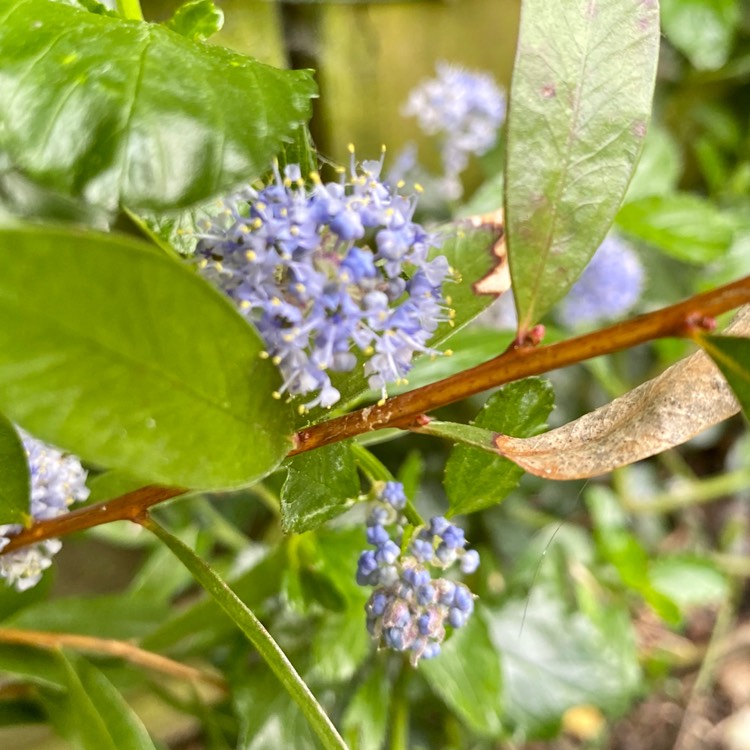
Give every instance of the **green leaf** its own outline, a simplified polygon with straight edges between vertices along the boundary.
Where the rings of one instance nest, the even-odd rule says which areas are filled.
[[[83,11],[70,5],[46,0],[9,0],[0,11],[0,66],[4,72],[0,95],[0,150],[8,153],[14,166],[48,187],[110,209],[122,204],[134,208],[168,209],[192,204],[262,175],[281,146],[310,116],[315,87],[309,71],[281,71],[217,46],[196,44],[163,26],[128,21]]]
[[[166,26],[177,33],[194,41],[204,41],[221,29],[224,22],[224,12],[215,6],[212,0],[191,0],[178,8]]]
[[[711,560],[694,555],[685,555],[674,555],[654,560],[651,565],[650,576],[653,587],[684,608],[690,607],[715,605],[725,599],[729,592],[728,579]]]
[[[0,727],[6,727],[16,725],[21,725],[42,724],[46,722],[46,716],[37,702],[26,699],[5,699],[0,702]]]
[[[342,724],[345,738],[351,748],[358,750],[382,750],[389,726],[389,717],[392,688],[386,670],[386,663],[384,659],[378,659],[365,679],[356,689],[343,715]]]
[[[282,527],[286,533],[300,533],[313,529],[348,509],[360,493],[360,485],[355,462],[348,442],[335,444],[293,457],[286,462],[287,477],[282,488],[281,499]]]
[[[87,483],[90,493],[86,503],[90,504],[112,499],[139,489],[145,486],[144,480],[134,478],[125,473],[113,471],[109,471],[93,476],[89,476]]]
[[[555,736],[563,714],[571,707],[586,704],[595,706],[609,713],[621,713],[639,688],[636,670],[623,662],[621,645],[613,640],[614,632],[598,630],[591,621],[579,613],[567,614],[561,601],[550,592],[537,588],[527,601],[510,601],[501,608],[491,610],[487,619],[491,639],[500,655],[504,682],[505,714],[517,731],[529,739]]]
[[[405,494],[408,499],[413,501],[415,498],[425,471],[425,460],[422,453],[417,450],[412,450],[407,455],[399,467],[396,479],[403,484]]]
[[[52,652],[26,646],[0,643],[0,673],[6,673],[23,680],[27,680],[44,687],[58,688],[66,684],[66,673],[59,661]]]
[[[717,259],[727,252],[732,243],[738,223],[707,200],[691,194],[676,194],[663,196],[652,196],[629,203],[620,210],[617,216],[617,225],[625,232],[673,257],[686,262],[702,265]]]
[[[669,194],[675,190],[682,170],[682,161],[679,147],[673,137],[667,129],[656,122],[652,122],[645,139],[642,155],[627,191],[625,202],[632,202],[648,196]]]
[[[20,437],[10,422],[0,414],[0,476],[2,480],[0,487],[0,524],[23,524],[29,519],[30,497],[31,488],[27,454]]]
[[[270,669],[265,664],[254,664],[252,669],[234,669],[230,675],[234,708],[240,720],[240,729],[237,747],[243,750],[276,750],[280,748],[300,748],[306,750],[317,750],[330,747],[317,739],[297,706],[280,686]]]
[[[420,662],[420,670],[431,687],[462,720],[474,731],[482,735],[498,736],[503,729],[502,710],[504,701],[503,682],[500,660],[496,649],[489,635],[490,622],[487,618],[487,610],[478,606],[466,626],[454,632],[444,644],[440,656],[433,660]]]
[[[452,515],[474,512],[498,503],[517,486],[523,473],[522,469],[503,457],[492,455],[480,449],[457,445],[452,451],[445,468],[445,487],[450,503],[450,511]],[[546,420],[553,407],[554,393],[548,382],[538,378],[529,378],[523,381],[505,385],[492,395],[478,415],[473,424],[479,427],[519,437],[526,437],[538,434],[546,429]]]
[[[67,695],[63,696],[50,696],[44,701],[52,722],[59,733],[81,750],[156,750],[154,745],[141,721],[129,707],[119,692],[104,675],[83,659],[69,659],[61,652],[57,655],[66,676]]]
[[[71,451],[88,461],[130,473],[151,482],[200,488],[224,488],[246,485],[273,469],[290,447],[291,415],[288,406],[269,397],[280,379],[270,362],[259,357],[264,346],[254,329],[245,322],[229,301],[185,266],[140,243],[122,237],[37,227],[0,230],[0,247],[4,270],[0,283],[0,315],[15,322],[0,329],[0,406],[13,420],[41,438]]]
[[[366,630],[363,614],[364,602],[361,607],[351,608],[345,612],[329,615],[322,619],[312,638],[311,649],[313,666],[311,675],[328,684],[347,682],[352,679],[356,671],[373,648],[373,642]]]
[[[237,630],[231,619],[213,598],[206,597],[190,604],[186,609],[173,611],[163,619],[161,625],[143,639],[141,645],[148,650],[162,651],[180,646],[185,650],[200,652],[224,642]],[[286,550],[278,546],[273,553],[259,560],[255,565],[231,582],[232,589],[248,607],[260,608],[264,601],[278,592],[285,561]]]
[[[742,411],[746,418],[750,420],[750,338],[719,335],[701,335],[698,340],[702,347],[720,369],[741,405]]]
[[[592,256],[608,230],[627,187],[641,151],[650,115],[659,44],[658,3],[635,0],[612,0],[608,2],[525,0],[522,6],[520,30],[510,96],[505,199],[508,251],[521,332],[526,331],[567,292]]]
[[[727,61],[731,52],[735,33],[741,19],[740,3],[736,0],[661,0],[661,18],[664,31],[670,42],[688,57],[693,66],[700,70],[715,70],[723,66]]]
[[[592,486],[583,493],[594,523],[596,542],[602,556],[613,565],[624,585],[641,595],[660,617],[673,626],[681,622],[681,614],[676,603],[653,585],[651,577],[650,560],[647,552],[637,539],[628,529],[628,521],[614,493],[605,486]]]

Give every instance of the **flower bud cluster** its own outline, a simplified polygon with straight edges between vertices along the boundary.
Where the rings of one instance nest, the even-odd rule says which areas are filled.
[[[561,304],[557,313],[558,319],[565,325],[572,328],[580,325],[614,319],[621,316],[636,304],[642,292],[644,280],[644,269],[634,249],[626,242],[614,234],[610,234],[604,240],[597,250],[589,264]]]
[[[386,482],[380,489],[367,518],[367,540],[375,548],[361,552],[356,577],[358,585],[376,587],[366,605],[368,630],[381,646],[402,652],[411,651],[411,664],[416,665],[420,658],[430,659],[438,655],[448,627],[459,628],[466,624],[474,608],[474,596],[464,584],[443,577],[433,578],[429,568],[446,569],[458,561],[462,573],[471,574],[479,565],[479,553],[465,548],[466,542],[463,531],[440,516],[432,518],[428,525],[415,531],[405,551],[400,544],[404,520],[402,512],[406,504],[403,484],[396,482]],[[390,534],[388,528],[395,528],[395,540]]]
[[[446,62],[438,62],[437,67],[437,77],[425,81],[412,90],[402,111],[404,115],[416,117],[421,130],[428,135],[436,135],[440,138],[441,158],[444,172],[443,191],[447,198],[456,199],[461,196],[462,188],[458,177],[466,168],[471,154],[481,155],[489,151],[496,142],[498,131],[505,119],[506,109],[505,95],[489,74],[470,71]]]
[[[70,504],[87,499],[89,491],[85,484],[87,475],[78,458],[60,451],[19,430],[28,459],[31,489],[30,514],[35,521],[52,519],[67,512]],[[4,554],[0,554],[0,577],[20,592],[33,587],[41,578],[43,571],[50,567],[53,557],[60,549],[62,545],[58,539],[51,539]],[[23,527],[18,524],[0,525],[0,552]]]
[[[412,220],[417,200],[403,196],[380,178],[383,160],[355,163],[353,154],[349,175],[336,182],[323,183],[317,174],[311,175],[312,187],[308,189],[297,165],[287,166],[271,185],[258,190],[249,188],[225,202],[225,212],[206,224],[197,249],[203,273],[222,288],[257,327],[266,344],[267,354],[280,369],[284,382],[274,397],[318,394],[300,408],[301,413],[314,406],[330,407],[340,399],[339,391],[332,385],[329,373],[353,370],[357,363],[356,348],[365,356],[364,371],[370,386],[385,395],[386,384],[404,382],[415,353],[437,353],[426,345],[440,322],[450,319],[441,288],[451,269],[444,255],[428,259],[429,250],[438,245],[437,239]]]

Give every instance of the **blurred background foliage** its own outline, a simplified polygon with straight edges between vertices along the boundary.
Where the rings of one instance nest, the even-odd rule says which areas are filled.
[[[411,674],[399,670],[398,658],[372,652],[364,628],[364,594],[354,583],[354,565],[364,540],[356,518],[344,517],[326,530],[283,537],[278,510],[285,471],[249,491],[222,498],[198,496],[162,507],[157,515],[219,570],[271,629],[355,748],[397,747],[401,705],[411,705],[411,734],[404,748],[650,748],[747,748],[750,735],[750,603],[746,581],[750,573],[750,443],[737,417],[678,448],[595,481],[554,483],[527,476],[502,504],[468,518],[468,538],[481,550],[483,563],[473,585],[483,602],[477,618],[449,642],[442,657]],[[190,683],[100,656],[76,671],[84,693],[110,681],[122,690],[161,748],[213,750],[317,746],[298,711],[228,620],[201,595],[169,552],[129,524],[114,524],[68,540],[43,585],[26,593],[0,592],[2,625],[130,640],[205,670],[217,667],[232,683],[231,698],[209,678]],[[639,308],[646,311],[750,272],[750,8],[741,0],[662,0],[663,39],[654,116],[640,166],[615,225],[638,249],[648,280]],[[285,2],[224,0],[226,23],[214,41],[278,66],[315,67],[321,91],[311,129],[320,155],[341,162],[351,141],[362,158],[377,154],[383,142],[394,156],[409,141],[418,141],[427,166],[437,164],[437,151],[400,112],[409,91],[445,60],[489,73],[509,87],[520,8],[520,0],[414,0],[410,2]],[[79,715],[63,658],[36,650],[19,659],[18,650],[0,644],[0,746],[21,750],[70,747],[41,723],[46,716],[75,747],[98,747],[69,717]],[[639,384],[691,350],[683,341],[670,340],[552,374],[556,407],[550,423],[565,423]],[[432,438],[404,437],[372,448],[414,493],[425,516],[446,508],[441,482],[449,447]],[[499,164],[498,151],[476,160],[466,178],[469,212],[501,206],[499,182],[481,183]],[[499,352],[503,335],[488,320],[462,333],[452,347],[478,362]],[[485,394],[444,410],[442,418],[472,420],[487,399]],[[147,19],[169,18],[178,3],[145,0]],[[107,475],[93,479],[94,499],[115,495]],[[566,335],[549,316],[550,337]]]

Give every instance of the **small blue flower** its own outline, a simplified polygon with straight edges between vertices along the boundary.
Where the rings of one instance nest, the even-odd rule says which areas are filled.
[[[67,513],[72,503],[84,500],[88,497],[89,491],[85,484],[87,475],[78,458],[60,451],[19,430],[19,434],[27,455],[31,485],[31,497],[30,514],[34,520],[48,520]],[[4,578],[7,584],[20,592],[30,588],[40,581],[43,572],[52,565],[52,557],[61,549],[62,543],[56,539],[51,539],[4,554],[0,554],[0,577]],[[17,524],[0,525],[0,551],[8,544],[11,538],[22,530],[22,526]]]
[[[316,395],[298,408],[302,412],[314,406],[330,407],[340,399],[340,392],[332,385],[330,373],[351,371],[357,364],[356,349],[361,352],[369,385],[385,394],[388,383],[401,383],[410,371],[415,354],[438,353],[427,344],[440,322],[449,320],[441,287],[451,271],[443,256],[428,260],[429,251],[438,245],[438,238],[413,221],[416,198],[403,196],[380,178],[383,160],[355,163],[353,154],[349,175],[343,174],[339,182],[323,183],[317,174],[311,175],[313,186],[307,190],[297,165],[286,166],[283,175],[277,170],[273,184],[259,190],[249,188],[226,200],[224,212],[206,224],[196,251],[201,272],[234,300],[242,313],[255,323],[267,347],[265,354],[280,370],[284,381],[274,397]]]
[[[572,328],[582,325],[619,318],[636,304],[641,295],[644,281],[644,269],[634,249],[617,235],[609,234],[597,250],[588,266],[558,308],[557,317],[565,325]]]

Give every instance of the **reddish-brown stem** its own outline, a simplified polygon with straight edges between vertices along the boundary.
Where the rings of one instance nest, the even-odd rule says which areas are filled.
[[[510,349],[491,360],[432,384],[414,390],[388,400],[381,405],[369,407],[314,425],[299,432],[291,456],[370,431],[390,427],[407,427],[420,415],[496,386],[570,365],[594,357],[612,353],[661,337],[686,335],[693,327],[696,319],[711,318],[750,301],[750,276],[736,282],[696,296],[678,304],[581,336],[538,348],[523,346]]]
[[[54,538],[117,520],[136,520],[147,508],[188,492],[185,488],[154,486],[146,486],[111,500],[80,508],[52,519],[37,522],[12,538],[2,551],[4,553],[47,539]]]
[[[535,347],[526,345],[515,346],[487,362],[434,383],[392,398],[381,405],[368,407],[306,428],[296,434],[291,456],[368,432],[389,427],[409,428],[430,411],[496,386],[570,365],[594,357],[616,352],[659,338],[670,336],[689,336],[716,316],[750,302],[750,276],[691,298],[685,301],[588,334],[546,346]],[[187,492],[180,488],[148,486],[109,501],[82,508],[57,518],[36,523],[13,538],[2,552],[8,552],[45,539],[61,536],[115,520],[137,520],[147,508]]]

